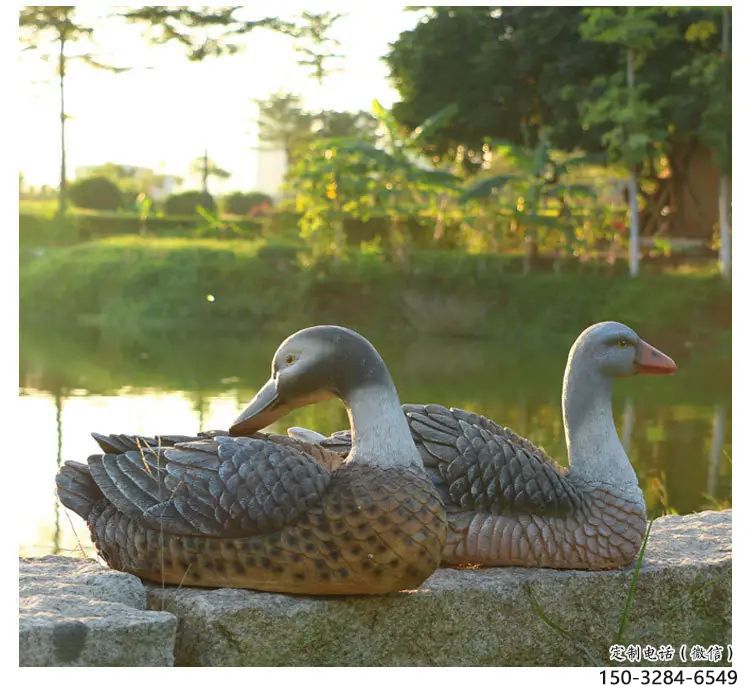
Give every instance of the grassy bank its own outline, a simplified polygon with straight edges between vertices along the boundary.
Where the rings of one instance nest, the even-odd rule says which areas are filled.
[[[269,327],[296,328],[318,322],[343,323],[357,328],[410,326],[427,334],[501,337],[509,342],[567,340],[585,325],[608,318],[627,322],[647,337],[675,335],[687,343],[726,339],[731,326],[730,289],[718,277],[691,273],[645,274],[638,280],[583,271],[554,274],[547,271],[523,277],[517,272],[515,260],[499,256],[470,255],[458,252],[413,252],[405,267],[389,263],[377,255],[355,252],[345,261],[327,261],[311,265],[300,263],[297,246],[264,241],[222,240],[121,236],[58,249],[50,249],[22,266],[20,283],[23,322],[77,321],[123,334],[148,331],[219,330],[246,333]]]

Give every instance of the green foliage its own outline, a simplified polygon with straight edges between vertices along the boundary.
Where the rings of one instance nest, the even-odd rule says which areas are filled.
[[[202,221],[194,230],[194,236],[199,238],[220,239],[248,239],[257,235],[261,228],[260,224],[253,225],[253,221],[244,221],[242,225],[240,222],[221,218],[214,213],[200,206],[195,209]]]
[[[65,137],[65,125],[68,117],[64,109],[64,97],[65,81],[69,61],[81,61],[93,67],[118,73],[129,69],[106,64],[97,59],[86,42],[91,40],[94,31],[93,27],[82,25],[76,16],[77,8],[68,6],[36,6],[22,8],[19,19],[20,41],[26,48],[35,50],[44,61],[55,60],[59,82],[59,115],[61,134],[60,167],[60,178],[58,190],[58,213],[63,216],[67,207],[67,179]],[[67,55],[70,44],[77,46],[75,55]],[[49,43],[55,47],[50,50]]]
[[[195,215],[199,206],[212,212],[216,210],[216,205],[214,199],[209,193],[201,191],[186,191],[181,193],[170,195],[166,200],[164,206],[165,213],[168,215]]]
[[[697,45],[690,61],[675,71],[675,78],[683,82],[697,94],[703,95],[703,108],[697,128],[698,137],[713,151],[716,162],[721,172],[725,174],[731,173],[731,48],[729,38],[731,18],[730,8],[710,8],[713,12],[712,18],[690,23],[685,30],[685,38],[688,43]],[[715,40],[718,34],[722,35],[722,47],[716,46]]]
[[[482,322],[482,331],[498,336],[519,335],[533,315],[539,341],[547,342],[556,336],[569,336],[588,324],[615,317],[634,326],[653,342],[676,329],[693,342],[712,340],[731,328],[730,289],[717,277],[646,275],[634,282],[624,275],[604,276],[590,273],[530,274],[521,283],[510,259],[495,255],[471,255],[458,252],[413,252],[408,268],[387,262],[379,253],[352,250],[344,260],[322,257],[310,264],[299,262],[300,245],[257,240],[163,239],[134,236],[112,238],[52,251],[21,266],[22,316],[69,323],[79,316],[117,331],[138,331],[148,325],[167,327],[183,324],[205,329],[203,322],[217,320],[234,322],[230,325],[255,331],[265,323],[292,329],[298,321],[347,323],[358,326],[413,323],[423,329],[429,320],[422,312],[415,316],[404,301],[405,297],[454,298],[471,303]]]
[[[534,146],[540,129],[546,127],[555,146],[565,149],[598,147],[599,133],[581,130],[579,103],[588,90],[593,70],[607,71],[614,63],[614,51],[580,39],[578,28],[582,18],[580,8],[560,7],[435,7],[427,20],[399,36],[386,58],[401,99],[393,108],[394,116],[407,127],[414,128],[450,101],[457,105],[457,117],[446,123],[421,146],[426,153],[454,159],[463,150],[462,164],[467,170],[481,167],[484,144],[488,138],[502,139],[518,145]]]
[[[168,176],[157,174],[147,169],[132,167],[108,162],[103,164],[87,168],[87,173],[91,176],[105,177],[116,184],[123,194],[123,204],[128,207],[138,207],[138,197],[142,195],[149,195],[152,190],[162,187]]]
[[[149,6],[122,11],[119,15],[127,21],[145,27],[148,36],[153,43],[161,44],[175,41],[185,48],[188,58],[192,61],[199,61],[209,57],[237,53],[241,47],[238,38],[258,28],[265,28],[287,34],[293,35],[296,30],[294,23],[282,21],[275,17],[268,17],[252,21],[245,20],[235,17],[239,7],[225,6],[197,7],[179,6],[175,7]]]
[[[258,125],[259,129],[259,140],[266,146],[275,146],[285,150],[288,166],[292,165],[300,152],[311,143],[318,139],[332,138],[355,137],[363,141],[374,142],[376,129],[378,124],[377,119],[367,112],[347,112],[329,111],[311,112],[304,109],[298,96],[289,93],[277,92],[266,99],[256,100],[259,111]]]
[[[28,6],[21,9],[19,20],[22,41],[38,49],[41,39],[47,38],[58,42],[61,38],[67,41],[75,41],[79,39],[90,37],[93,32],[93,28],[79,24],[75,17],[75,7],[69,6]]]
[[[122,194],[118,186],[108,178],[96,176],[74,181],[69,188],[69,196],[75,206],[97,210],[115,210],[122,205]]]
[[[585,108],[584,123],[589,126],[595,125],[605,127],[602,142],[613,160],[623,162],[632,168],[658,153],[658,144],[665,141],[667,134],[663,116],[664,99],[655,99],[647,82],[643,84],[635,78],[636,66],[644,63],[650,51],[672,42],[680,36],[674,24],[661,22],[662,8],[639,7],[620,8],[584,8],[585,19],[580,28],[581,35],[586,39],[618,47],[627,66],[613,74],[597,76],[592,83],[600,94],[588,102]]]
[[[640,53],[648,52],[663,43],[675,40],[679,36],[674,24],[664,22],[665,16],[663,8],[655,7],[599,7],[584,9],[584,20],[580,26],[581,35],[586,39],[634,50]]]
[[[22,250],[27,247],[56,246],[62,246],[76,243],[79,239],[74,217],[70,215],[63,217],[52,215],[38,215],[21,212],[19,216],[19,245]]]
[[[592,187],[574,180],[573,175],[576,167],[591,163],[595,158],[552,150],[543,132],[537,145],[534,149],[521,148],[502,142],[495,150],[490,171],[503,171],[488,177],[479,177],[468,182],[460,198],[461,203],[475,201],[488,202],[491,207],[490,214],[506,217],[509,223],[506,236],[513,235],[526,245],[526,271],[535,265],[540,243],[573,254],[578,254],[581,246],[593,247],[592,239],[580,233],[587,219],[594,219],[603,207],[596,202],[596,192]]]
[[[533,147],[543,131],[553,147],[565,150],[606,151],[617,161],[642,164],[646,158],[697,138],[713,150],[723,170],[728,170],[731,103],[729,51],[721,50],[722,31],[731,16],[728,8],[696,7],[674,8],[654,7],[600,8],[541,7],[436,7],[414,29],[401,34],[386,57],[401,98],[392,109],[398,122],[412,128],[450,101],[457,105],[457,114],[422,144],[423,153],[454,159],[463,151],[462,165],[469,169],[481,167],[486,140],[499,138],[521,146]],[[628,51],[632,52],[636,87],[628,91],[625,72]]]
[[[313,117],[301,107],[299,96],[287,93],[278,92],[263,100],[255,100],[259,110],[258,126],[260,142],[268,146],[274,146],[282,148],[286,155],[288,165],[292,164],[297,150],[310,140]]]
[[[341,45],[339,41],[330,37],[329,33],[333,25],[345,15],[331,12],[315,13],[304,11],[301,16],[305,23],[297,33],[298,42],[295,49],[302,57],[298,60],[299,64],[311,68],[311,72],[318,82],[322,82],[327,72],[326,63],[333,59],[344,57],[334,51]]]
[[[659,103],[649,100],[647,86],[640,83],[628,88],[624,73],[618,73],[610,77],[597,77],[593,84],[601,90],[601,96],[597,99],[587,103],[585,112],[584,121],[587,127],[599,126],[605,128],[602,137],[602,143],[613,161],[623,163],[630,167],[639,165],[650,157],[656,157],[659,152],[659,144],[663,142],[667,134],[662,125]]]
[[[456,113],[453,105],[446,107],[411,132],[401,132],[392,117],[377,101],[372,108],[386,134],[386,144],[381,147],[357,138],[333,138],[317,140],[310,145],[288,173],[288,186],[295,193],[297,210],[302,214],[300,221],[301,236],[310,243],[311,259],[323,256],[342,256],[346,251],[345,220],[352,219],[366,223],[372,219],[387,218],[389,222],[380,241],[388,258],[405,261],[409,232],[409,221],[425,216],[439,205],[440,196],[458,188],[459,180],[453,173],[436,169],[415,157],[419,143]]]
[[[330,28],[342,16],[328,12],[320,13],[303,12],[296,21],[281,20],[277,17],[266,17],[255,20],[246,20],[236,15],[243,7],[233,6],[214,6],[204,7],[174,6],[170,7],[148,6],[119,12],[126,21],[144,26],[151,41],[160,44],[176,41],[183,47],[190,61],[200,61],[208,57],[235,54],[243,48],[240,38],[256,29],[262,28],[284,34],[297,40],[296,50],[301,54],[300,64],[312,67],[315,78],[322,79],[327,61],[337,57],[331,50],[339,43],[329,37]]]
[[[261,215],[268,211],[273,205],[273,199],[267,194],[255,191],[251,192],[241,192],[237,191],[224,196],[221,200],[221,205],[222,211],[226,214],[245,216]]]
[[[376,131],[378,127],[378,120],[371,114],[364,111],[352,112],[323,111],[313,114],[312,131],[315,138],[328,138],[357,137],[363,141],[374,142],[376,137]]]
[[[139,234],[152,237],[171,236],[192,238],[210,236],[227,239],[248,239],[259,235],[263,228],[261,223],[250,219],[230,222],[217,220],[204,209],[204,215],[208,215],[208,219],[198,214],[186,216],[152,216],[149,211],[134,213],[95,212],[90,210],[72,212],[63,217],[52,214],[43,215],[21,211],[19,219],[19,240],[21,248],[32,248],[69,245],[113,236]]]
[[[197,158],[191,163],[190,168],[191,172],[200,174],[203,192],[208,192],[208,181],[209,177],[224,179],[230,178],[231,174],[217,165],[213,160],[209,159],[207,151],[204,151],[203,156]]]
[[[264,242],[201,240],[168,238],[157,240],[139,237],[113,237],[48,254],[25,267],[22,294],[25,307],[38,307],[41,313],[59,311],[71,316],[88,316],[102,322],[134,326],[160,323],[199,322],[212,319],[243,320],[268,318],[283,310],[283,298],[279,293],[276,300],[265,292],[276,285],[285,265],[278,261],[268,263],[260,252]],[[59,283],[57,297],[52,299],[47,291],[53,279]]]

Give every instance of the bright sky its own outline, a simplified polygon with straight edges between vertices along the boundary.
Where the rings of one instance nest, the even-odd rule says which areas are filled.
[[[79,8],[79,19],[95,27],[94,44],[96,59],[113,65],[134,67],[121,75],[92,68],[79,61],[71,62],[66,83],[68,169],[71,179],[77,167],[110,162],[153,168],[158,172],[187,177],[190,162],[208,148],[210,158],[233,175],[225,182],[214,181],[212,188],[219,191],[254,188],[256,173],[256,107],[251,99],[264,98],[277,90],[299,94],[309,109],[368,110],[374,97],[388,107],[397,96],[388,82],[386,65],[380,60],[400,32],[413,27],[422,14],[403,10],[407,3],[306,2],[284,2],[282,14],[279,3],[259,2],[244,10],[243,19],[270,16],[292,19],[304,9],[311,12],[330,11],[346,13],[331,32],[345,58],[329,64],[337,69],[319,85],[297,61],[293,39],[260,28],[244,38],[246,49],[238,54],[191,63],[178,45],[154,46],[145,41],[140,28],[104,18],[92,3]],[[56,184],[59,176],[59,99],[54,63],[41,61],[36,51],[25,51],[20,58],[21,80],[22,137],[21,170],[28,185]],[[197,180],[186,179],[185,187],[197,185]]]

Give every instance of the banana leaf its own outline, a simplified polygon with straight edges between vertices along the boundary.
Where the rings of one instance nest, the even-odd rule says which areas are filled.
[[[433,136],[435,132],[439,130],[452,120],[458,110],[456,103],[450,103],[436,113],[429,117],[416,128],[412,132],[406,140],[404,146],[408,148],[418,147],[426,140]]]
[[[507,183],[521,179],[518,175],[500,175],[488,178],[475,184],[464,190],[458,200],[462,203],[471,200],[485,198],[504,187]]]
[[[569,228],[569,224],[564,223],[555,217],[531,213],[519,212],[515,214],[518,221],[525,225],[534,225],[548,229],[553,229],[561,231],[565,231]]]
[[[456,191],[460,189],[461,182],[460,178],[448,172],[437,170],[425,170],[417,167],[414,167],[405,173],[405,178],[414,183],[419,183],[427,185],[448,188]]]

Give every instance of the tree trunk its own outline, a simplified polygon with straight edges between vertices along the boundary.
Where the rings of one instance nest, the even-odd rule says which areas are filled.
[[[630,277],[637,277],[639,274],[639,225],[638,192],[638,187],[637,174],[633,168],[628,181],[628,191],[630,214],[629,262]]]
[[[632,167],[628,183],[630,216],[629,264],[630,277],[637,277],[639,273],[639,222],[638,199],[637,195],[638,191],[638,186],[637,173],[635,167]],[[627,85],[631,91],[634,87],[634,53],[631,48],[627,53]]]
[[[731,229],[729,220],[730,216],[731,194],[729,178],[728,174],[721,174],[719,182],[719,199],[718,203],[719,211],[720,244],[719,255],[720,269],[722,276],[728,278],[731,273]],[[725,56],[729,56],[729,10],[725,8],[723,12],[722,23],[722,51]]]
[[[66,119],[65,112],[64,87],[65,69],[65,55],[64,51],[65,43],[65,36],[61,34],[59,45],[58,69],[59,75],[60,109],[61,145],[60,176],[58,200],[58,215],[64,216],[67,206],[66,155],[65,130],[65,123]]]
[[[524,234],[524,252],[522,270],[522,274],[526,275],[538,266],[539,254],[538,235],[536,230],[525,229]]]
[[[717,490],[717,485],[724,443],[725,422],[726,418],[724,407],[722,404],[717,404],[714,408],[714,416],[712,426],[712,435],[709,456],[709,467],[706,493],[712,498],[715,498]]]
[[[719,255],[720,269],[722,276],[729,278],[731,271],[731,229],[729,221],[730,213],[730,192],[729,177],[726,175],[721,175],[719,182],[719,201],[718,203],[719,211],[720,244]]]
[[[207,179],[208,181],[208,161],[207,148],[204,152],[202,170],[202,184],[203,192],[207,194],[208,192]]]

